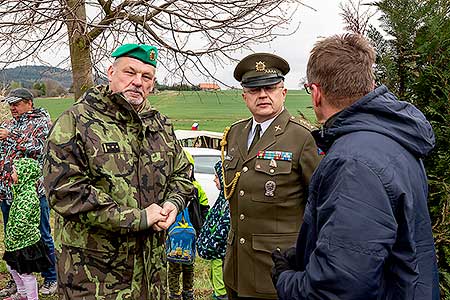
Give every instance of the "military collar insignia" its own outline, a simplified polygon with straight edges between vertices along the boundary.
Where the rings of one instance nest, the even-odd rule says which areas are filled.
[[[266,66],[265,67],[265,62],[261,61],[257,61],[259,62],[256,62],[255,70],[258,72],[265,72]]]
[[[280,125],[276,125],[275,128],[275,130],[276,132],[281,130],[281,126]]]

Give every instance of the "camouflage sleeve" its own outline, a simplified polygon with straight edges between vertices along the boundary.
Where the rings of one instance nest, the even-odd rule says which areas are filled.
[[[174,167],[173,172],[169,179],[167,191],[165,195],[165,201],[173,203],[177,208],[179,213],[181,211],[185,208],[186,201],[192,193],[194,188],[192,183],[190,179],[189,172],[191,167],[187,157],[182,149],[182,147],[177,140],[175,144],[176,150],[176,155],[174,161]],[[171,129],[173,136],[175,136],[172,127]]]
[[[56,122],[49,136],[46,147],[46,153],[43,170],[44,176],[44,183],[50,205],[57,213],[67,219],[111,231],[118,231],[122,233],[147,229],[147,222],[142,222],[144,228],[140,227],[142,214],[140,209],[121,205],[106,193],[95,187],[92,183],[86,156],[79,138],[80,134],[76,126],[75,116],[70,112],[65,112]]]

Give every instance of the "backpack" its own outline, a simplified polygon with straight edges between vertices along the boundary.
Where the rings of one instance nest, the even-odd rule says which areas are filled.
[[[225,255],[227,243],[227,238],[230,227],[230,212],[228,202],[223,196],[223,192],[211,209],[208,214],[199,235],[197,242],[197,250],[200,257],[207,260],[216,259],[223,259]]]
[[[189,217],[188,208],[186,208],[178,214],[176,219],[174,223],[169,227],[166,239],[166,256],[168,261],[177,263],[186,264],[193,264],[195,259],[196,249],[196,232],[192,225]]]
[[[200,231],[206,218],[207,211],[209,208],[209,206],[203,207],[205,206],[201,205],[198,199],[198,192],[196,188],[195,188],[193,194],[188,202],[189,203],[185,206],[188,208],[189,216],[192,225],[196,231],[197,236]],[[205,211],[206,208],[206,212]]]

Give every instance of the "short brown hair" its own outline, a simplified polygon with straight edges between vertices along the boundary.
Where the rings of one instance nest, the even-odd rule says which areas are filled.
[[[342,35],[335,35],[324,39],[316,43],[311,52],[307,67],[307,74],[308,82],[318,84],[323,92],[328,103],[333,106],[340,109],[347,107],[360,98],[373,90],[374,80],[373,64],[375,63],[376,54],[373,48],[370,44],[363,36],[356,34],[346,34]]]

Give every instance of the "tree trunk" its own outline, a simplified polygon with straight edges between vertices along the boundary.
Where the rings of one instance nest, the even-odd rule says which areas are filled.
[[[92,63],[90,51],[90,42],[87,38],[86,27],[85,28],[86,20],[86,15],[85,0],[66,0],[68,15],[66,23],[68,31],[70,53],[73,79],[73,87],[75,100],[82,96],[87,89],[93,86]]]

